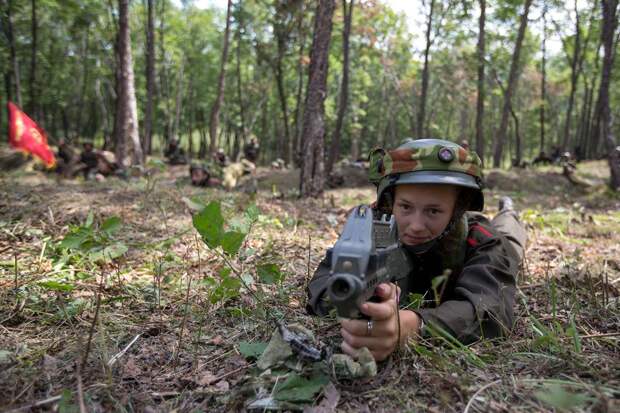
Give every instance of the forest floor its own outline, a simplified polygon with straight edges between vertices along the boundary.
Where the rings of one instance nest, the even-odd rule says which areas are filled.
[[[149,177],[126,181],[109,179],[104,182],[62,181],[37,171],[17,171],[0,175],[0,411],[220,411],[265,410],[271,406],[286,410],[374,412],[411,411],[449,412],[620,411],[620,197],[605,189],[608,167],[603,161],[579,164],[578,175],[594,185],[586,190],[572,186],[555,166],[515,171],[492,171],[486,176],[491,188],[485,190],[488,215],[494,215],[500,195],[512,195],[528,228],[530,238],[518,291],[515,329],[507,339],[481,342],[465,347],[450,342],[413,344],[380,365],[377,377],[354,382],[336,381],[327,371],[306,363],[260,371],[255,361],[276,328],[274,318],[306,326],[322,344],[338,346],[338,330],[336,320],[312,318],[305,314],[305,286],[325,251],[336,239],[350,207],[374,200],[371,186],[328,190],[322,198],[301,200],[295,198],[296,172],[258,170],[258,194],[194,188],[183,179],[186,167],[165,168]],[[237,252],[233,246],[229,255],[207,247],[192,225],[192,212],[217,199],[228,229],[251,230]]]

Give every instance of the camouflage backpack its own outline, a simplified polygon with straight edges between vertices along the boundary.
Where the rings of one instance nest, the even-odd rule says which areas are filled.
[[[482,174],[481,161],[475,152],[468,151],[454,142],[437,139],[407,139],[399,147],[391,151],[380,148],[373,149],[370,154],[369,180],[377,186],[377,201],[378,207],[391,209],[392,199],[392,193],[389,189],[401,184],[449,184],[470,189],[471,199],[465,209],[481,211],[484,205],[484,200],[482,192]]]

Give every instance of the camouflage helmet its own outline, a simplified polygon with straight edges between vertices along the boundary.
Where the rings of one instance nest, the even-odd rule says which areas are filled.
[[[482,191],[482,175],[481,160],[474,151],[468,151],[456,143],[445,140],[435,139],[423,139],[415,140],[408,138],[396,150],[388,151],[378,147],[370,152],[369,180],[377,186],[377,203],[381,206],[388,194],[387,189],[400,184],[448,184],[471,189],[472,197],[466,209],[482,211],[484,203]]]

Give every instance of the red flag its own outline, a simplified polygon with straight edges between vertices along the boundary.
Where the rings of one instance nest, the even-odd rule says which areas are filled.
[[[56,161],[53,153],[50,149],[47,142],[47,136],[44,130],[38,126],[35,122],[11,102],[8,102],[9,124],[9,143],[14,148],[31,154],[41,159],[45,164],[49,168],[54,166]]]

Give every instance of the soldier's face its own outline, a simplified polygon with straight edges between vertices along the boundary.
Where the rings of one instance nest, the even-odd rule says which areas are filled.
[[[417,245],[427,242],[440,235],[445,229],[451,220],[458,194],[457,188],[451,185],[421,184],[406,184],[396,186],[393,212],[398,228],[400,238],[403,243],[409,245]]]

